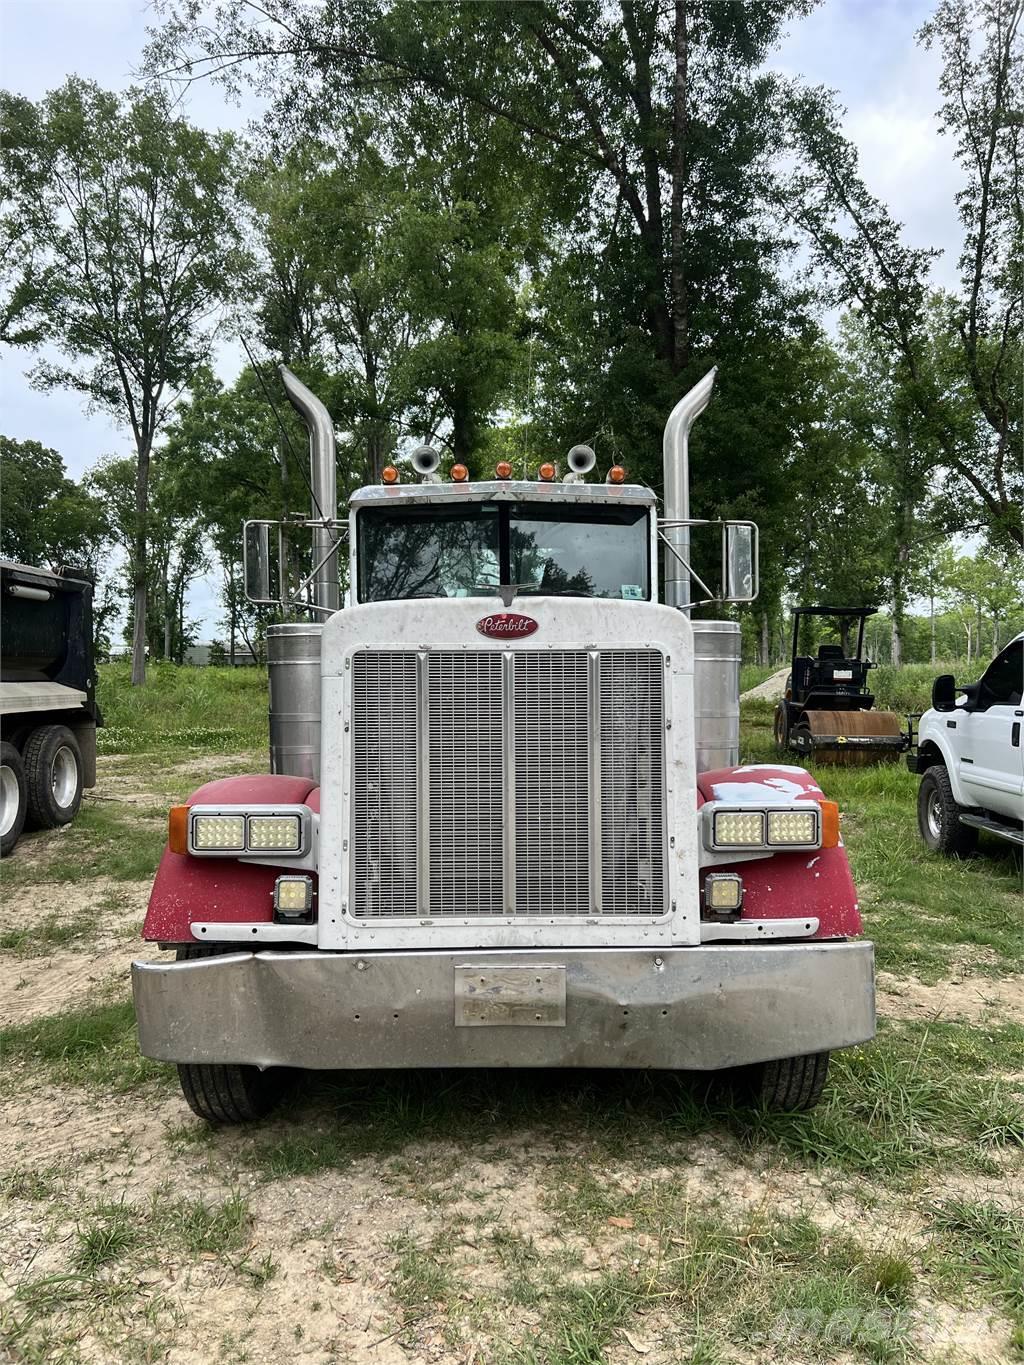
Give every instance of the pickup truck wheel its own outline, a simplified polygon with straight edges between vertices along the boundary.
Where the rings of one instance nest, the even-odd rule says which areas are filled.
[[[29,821],[38,828],[53,828],[69,824],[80,808],[83,785],[83,761],[77,740],[69,728],[58,725],[46,725],[38,728],[29,735],[24,747],[24,755]]]
[[[284,1072],[273,1068],[262,1071],[253,1065],[197,1063],[176,1065],[184,1098],[194,1113],[210,1124],[222,1125],[249,1122],[262,1118],[276,1106],[282,1095]],[[233,945],[197,944],[178,947],[176,954],[177,961],[202,958],[239,950]]]
[[[748,1095],[753,1102],[772,1111],[785,1112],[803,1112],[813,1109],[821,1098],[828,1074],[830,1052],[804,1055],[761,1063],[751,1067],[746,1074],[749,1084]]]
[[[21,755],[12,743],[4,741],[0,745],[0,857],[6,857],[14,848],[24,828],[27,805],[25,773]]]
[[[935,764],[927,769],[922,777],[918,795],[918,822],[921,835],[927,846],[934,851],[952,857],[965,858],[973,852],[977,843],[977,829],[960,823],[959,816],[961,808],[955,800],[947,769],[941,764]]]

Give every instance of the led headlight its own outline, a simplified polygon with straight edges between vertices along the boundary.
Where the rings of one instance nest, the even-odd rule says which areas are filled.
[[[252,851],[267,851],[298,852],[301,847],[301,823],[298,815],[250,815],[248,819],[248,848]]]
[[[194,815],[192,819],[192,846],[198,850],[245,850],[245,819],[243,815]]]
[[[817,812],[812,809],[806,811],[790,810],[768,811],[768,844],[773,845],[817,845],[819,841]]]
[[[765,812],[761,810],[753,811],[715,811],[713,823],[713,842],[715,847],[722,848],[734,847],[738,848],[765,846]]]

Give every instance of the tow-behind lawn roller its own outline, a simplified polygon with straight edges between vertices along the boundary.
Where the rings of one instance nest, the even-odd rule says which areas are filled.
[[[807,606],[795,609],[791,669],[784,697],[777,707],[775,717],[775,739],[780,750],[790,750],[826,763],[859,766],[895,758],[910,745],[910,734],[901,730],[900,719],[892,712],[873,711],[874,697],[866,682],[872,663],[863,656],[865,621],[877,609],[864,607]],[[857,645],[852,651],[840,644],[821,644],[815,657],[799,654],[801,618],[808,616],[825,616],[838,622],[857,621]]]

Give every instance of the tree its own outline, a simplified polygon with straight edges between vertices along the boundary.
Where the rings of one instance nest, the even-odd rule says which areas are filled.
[[[835,301],[857,301],[869,329],[896,360],[902,386],[921,423],[928,427],[966,524],[983,525],[1004,548],[1024,546],[1024,472],[1020,464],[1022,393],[1022,325],[1024,321],[1024,210],[1021,206],[1024,54],[1021,32],[1024,0],[943,0],[918,36],[924,46],[938,46],[942,59],[940,127],[951,138],[967,183],[957,198],[963,233],[958,293],[930,299],[927,277],[936,252],[904,246],[899,226],[860,179],[855,150],[841,133],[839,111],[817,94],[794,97],[792,146],[800,165],[790,184],[790,215],[809,236],[817,263],[827,271]]]
[[[57,452],[33,440],[19,441],[0,435],[0,468],[2,472],[3,514],[0,523],[0,554],[26,564],[85,569],[95,578],[105,546],[111,534],[105,504],[67,477],[63,460]]]
[[[230,136],[209,136],[175,115],[169,95],[131,90],[122,98],[74,77],[38,105],[6,92],[0,98],[3,143],[2,164],[24,238],[42,264],[44,282],[36,307],[40,335],[62,353],[62,363],[38,362],[32,376],[39,387],[69,387],[131,429],[135,450],[133,527],[129,550],[133,592],[133,685],[144,682],[150,466],[155,442],[178,395],[210,353],[215,327],[238,279],[242,261],[231,197],[235,152]]]

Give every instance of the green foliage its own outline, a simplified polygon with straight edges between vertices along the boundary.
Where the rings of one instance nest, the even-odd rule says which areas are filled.
[[[143,690],[132,688],[127,663],[117,662],[99,667],[97,693],[106,723],[97,735],[101,753],[137,753],[152,749],[234,751],[267,747],[267,678],[264,670],[256,668],[195,668],[161,664],[151,670],[149,685]]]
[[[67,477],[61,455],[35,441],[19,441],[0,435],[0,472],[3,494],[3,516],[0,522],[0,555],[22,563],[53,568],[72,566],[95,572],[110,529],[104,503]]]

